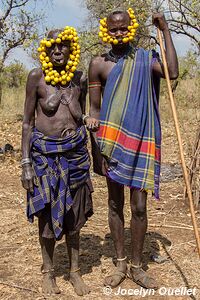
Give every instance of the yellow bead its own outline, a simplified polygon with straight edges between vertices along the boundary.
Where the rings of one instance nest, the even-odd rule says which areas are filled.
[[[39,57],[42,62],[45,58],[44,59],[43,55],[39,54],[41,55]]]
[[[51,47],[52,45],[50,41],[46,41],[46,47]]]
[[[75,77],[74,76],[74,75],[71,71],[69,74],[70,79],[71,78]]]
[[[107,42],[108,41],[107,37],[103,37],[102,41],[103,39],[103,42]]]
[[[42,51],[41,47],[38,47],[37,51],[40,52]]]
[[[133,36],[129,36],[129,41],[133,41],[134,37]]]
[[[54,79],[55,84],[56,83],[60,82],[59,81],[59,80],[56,76]]]
[[[62,77],[62,80],[65,80],[66,79],[66,75],[62,75],[61,79]]]
[[[69,60],[67,64],[68,66],[72,66],[73,65],[73,61]]]
[[[61,38],[56,38],[55,42],[59,44],[60,42],[61,44]]]
[[[59,73],[61,73],[61,75],[65,75],[66,72],[63,70]]]
[[[54,39],[50,39],[50,41],[52,44],[56,41]]]
[[[49,57],[47,56],[46,55],[45,60],[48,64],[49,60]]]
[[[53,65],[50,61],[48,64],[49,69],[50,68],[54,67],[53,66]]]
[[[47,68],[48,66],[49,65],[45,62],[43,62],[42,65],[43,68]]]
[[[78,62],[75,61],[73,64],[75,67],[78,65]]]
[[[123,43],[127,43],[129,40],[129,39],[125,37],[125,38],[122,39]]]
[[[100,30],[99,35],[99,37],[103,37],[103,34]]]
[[[62,80],[61,83],[62,85],[66,85],[67,82],[64,80]]]
[[[70,80],[71,82],[71,80],[70,76],[67,76],[66,80],[69,82]]]
[[[118,44],[118,40],[116,39],[114,39],[113,42],[114,45],[117,45]]]
[[[135,29],[139,27],[139,24],[138,23],[134,23],[133,28],[135,28]]]
[[[75,72],[76,68],[77,67],[73,66],[72,65],[71,72]]]
[[[50,82],[51,80],[50,76],[45,76],[45,80],[46,82]]]
[[[51,82],[52,85],[56,85],[56,83],[53,79]]]

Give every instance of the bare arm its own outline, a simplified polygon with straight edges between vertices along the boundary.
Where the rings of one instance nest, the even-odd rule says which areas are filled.
[[[87,80],[86,75],[85,77],[82,73],[80,84],[81,88],[81,94],[79,99],[81,107],[82,114],[85,114],[86,108],[86,103],[87,87],[88,83]]]
[[[179,73],[178,68],[178,61],[176,52],[167,23],[163,14],[161,13],[155,13],[152,18],[153,20],[153,24],[157,27],[162,31],[165,43],[166,55],[166,59],[168,67],[169,75],[170,79],[175,79],[177,78]],[[156,62],[153,66],[153,70],[156,75],[157,76],[165,78],[164,72],[163,65],[158,62]]]
[[[101,81],[99,69],[99,65],[101,64],[100,59],[101,58],[97,57],[90,62],[89,69],[89,98],[90,106],[89,115],[91,116],[84,120],[88,129],[94,131],[98,130],[99,126],[99,118],[101,106]]]
[[[37,89],[39,80],[41,77],[41,72],[39,69],[35,69],[30,72],[27,80],[26,89],[26,95],[24,109],[24,115],[22,127],[22,159],[29,158],[30,158],[30,142],[32,130],[33,125],[34,127],[35,119],[35,112],[37,97]],[[31,163],[27,163],[22,165],[22,184],[24,188],[30,191],[33,191],[33,187],[34,173],[32,168]]]

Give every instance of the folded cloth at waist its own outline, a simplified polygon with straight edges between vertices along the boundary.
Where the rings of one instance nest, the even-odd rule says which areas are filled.
[[[58,239],[63,230],[63,224],[64,216],[71,207],[73,203],[73,200],[71,196],[71,191],[78,189],[89,177],[89,170],[90,164],[88,151],[86,146],[87,140],[87,135],[84,126],[78,128],[75,134],[62,138],[52,137],[46,136],[40,132],[35,128],[33,129],[30,148],[32,163],[38,183],[35,184],[33,193],[27,192],[27,216],[30,222],[33,222],[34,215],[39,211],[43,209],[47,203],[51,203],[51,214],[53,229],[56,239]]]

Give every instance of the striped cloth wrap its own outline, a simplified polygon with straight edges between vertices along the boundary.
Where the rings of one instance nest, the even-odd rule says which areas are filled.
[[[97,134],[98,144],[102,155],[107,159],[109,167],[106,175],[113,180],[123,185],[148,191],[149,189],[155,196],[155,198],[159,198],[160,156],[161,158],[161,131],[159,115],[157,91],[158,86],[154,86],[154,80],[152,70],[152,65],[158,58],[156,51],[148,51],[140,48],[138,49],[133,49],[124,57],[119,60],[110,73],[107,80],[104,92],[100,116],[100,128]]]
[[[36,181],[33,193],[27,192],[27,216],[30,222],[33,222],[35,214],[44,208],[45,208],[45,204],[50,203],[51,207],[51,215],[53,228],[56,239],[59,239],[59,237],[63,231],[63,225],[64,217],[71,207],[73,203],[73,200],[71,196],[71,191],[79,188],[89,177],[89,170],[90,164],[88,151],[86,146],[87,142],[87,136],[85,127],[83,126],[78,128],[75,134],[62,138],[52,137],[46,136],[40,132],[35,127],[32,133],[31,144],[31,158],[36,177]]]

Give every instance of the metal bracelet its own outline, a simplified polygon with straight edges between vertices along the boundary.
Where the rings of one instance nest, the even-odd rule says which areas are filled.
[[[89,114],[84,115],[86,114],[82,114],[82,120],[84,125],[85,123],[85,119],[91,116],[87,115]]]
[[[25,165],[26,164],[31,164],[31,159],[29,158],[23,158],[21,161],[21,166]]]

